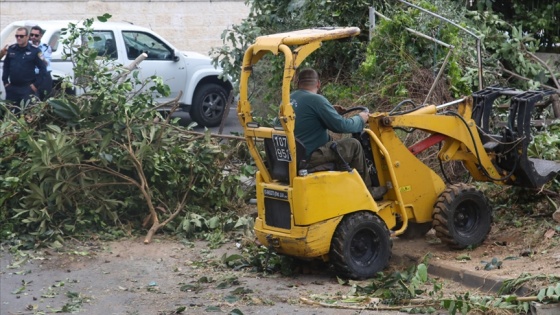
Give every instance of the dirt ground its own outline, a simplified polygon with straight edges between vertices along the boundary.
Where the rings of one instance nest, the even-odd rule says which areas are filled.
[[[143,245],[141,237],[111,242],[76,243],[63,251],[45,249],[34,252],[10,252],[8,245],[3,245],[0,254],[1,275],[0,314],[43,314],[57,312],[88,314],[151,314],[155,315],[176,314],[206,314],[210,313],[243,314],[403,314],[396,311],[368,311],[352,309],[336,309],[306,304],[304,299],[312,300],[314,296],[341,296],[350,293],[351,286],[340,284],[327,267],[321,268],[311,265],[300,270],[313,270],[308,274],[299,273],[291,277],[258,273],[245,269],[235,270],[225,267],[220,261],[221,256],[239,253],[240,249],[235,242],[228,243],[217,249],[209,249],[206,241],[187,242],[156,235],[153,244]],[[483,276],[515,278],[524,273],[560,276],[560,225],[551,222],[549,227],[532,232],[524,229],[502,229],[495,227],[483,245],[473,250],[452,251],[437,241],[431,230],[426,237],[413,240],[394,239],[393,257],[389,270],[401,270],[414,262],[402,258],[419,259],[430,252],[430,262],[478,272]],[[465,288],[445,279],[440,279],[447,293],[479,292],[474,288]],[[502,265],[494,264],[495,268],[487,267],[493,258]]]
[[[560,277],[560,225],[552,220],[543,220],[541,224],[551,227],[541,226],[537,229],[525,228],[511,228],[494,226],[489,235],[482,245],[474,249],[462,250],[451,250],[437,239],[432,229],[422,240],[395,240],[394,245],[394,251],[401,254],[405,257],[420,259],[429,252],[431,263],[446,267],[469,271],[483,277],[490,277],[504,279],[514,279],[525,273],[533,275],[552,275]],[[543,282],[526,283],[527,288],[536,287]]]

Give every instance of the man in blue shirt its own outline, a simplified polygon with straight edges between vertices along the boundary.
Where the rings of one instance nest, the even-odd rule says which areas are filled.
[[[41,85],[38,89],[38,94],[39,98],[43,101],[50,97],[52,89],[51,62],[52,49],[49,45],[45,43],[41,43],[41,41],[44,31],[40,26],[36,25],[31,28],[30,35],[30,40],[33,45],[41,50],[43,60],[46,66],[46,73]],[[36,67],[35,71],[38,76],[39,73],[39,69]]]
[[[4,61],[2,79],[6,92],[6,99],[14,104],[12,110],[15,114],[20,112],[22,102],[25,105],[32,97],[37,95],[38,87],[40,87],[46,72],[45,64],[42,59],[42,54],[40,50],[29,43],[28,28],[21,27],[16,30],[15,38],[17,43],[8,47],[7,54]],[[39,74],[35,74],[35,68],[39,68]]]
[[[318,94],[321,84],[317,72],[312,69],[302,69],[298,76],[298,89],[291,93],[291,102],[296,116],[295,125],[295,137],[304,143],[306,150],[306,159],[310,168],[326,163],[335,162],[340,162],[337,153],[331,149],[332,140],[328,133],[329,130],[336,133],[361,133],[370,115],[366,111],[349,118],[342,117],[330,102],[323,96]],[[381,199],[386,191],[386,187],[373,187],[364,153],[360,142],[354,138],[346,138],[336,141],[341,156],[351,167],[357,170],[375,200]]]

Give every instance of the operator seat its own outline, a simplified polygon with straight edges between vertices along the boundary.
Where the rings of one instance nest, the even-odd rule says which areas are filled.
[[[264,141],[267,168],[272,178],[273,179],[283,183],[289,183],[289,161],[279,160],[275,152],[276,152],[272,138],[265,138]],[[305,160],[306,150],[303,142],[296,138],[296,167],[298,172],[302,169],[307,169],[307,173],[311,173],[321,171],[335,170],[335,163],[325,163],[312,168],[307,168],[307,164]]]

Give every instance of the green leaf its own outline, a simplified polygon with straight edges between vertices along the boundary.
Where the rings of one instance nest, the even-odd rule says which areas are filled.
[[[230,296],[225,296],[224,299],[227,303],[234,303],[238,301],[239,301],[239,297],[238,296],[234,296],[228,295]]]
[[[417,269],[417,273],[416,273],[418,277],[423,283],[427,281],[428,280],[428,276],[427,267],[425,264],[421,263],[422,264],[419,264]]]
[[[212,279],[207,277],[208,276],[204,276],[200,278],[196,281],[199,283],[208,283],[212,282]]]
[[[206,221],[208,228],[213,229],[215,229],[219,227],[220,225],[220,218],[219,216],[215,216]]]
[[[337,282],[341,285],[347,285],[349,283],[347,279],[344,279],[337,276]]]
[[[63,245],[57,240],[55,240],[55,241],[51,243],[49,247],[53,248],[54,249],[59,249],[63,248]]]
[[[546,296],[546,291],[548,290],[544,289],[540,289],[542,290],[539,290],[539,292],[537,296],[538,301],[543,301],[543,300]]]
[[[523,302],[522,305],[523,310],[525,313],[529,313],[530,306],[528,302]]]
[[[106,148],[109,144],[113,138],[113,134],[111,132],[104,134],[100,145],[100,150],[102,150]]]
[[[555,295],[555,288],[551,286],[547,288],[546,296],[550,298],[551,297]]]
[[[242,255],[237,254],[233,254],[224,258],[226,259],[221,260],[225,263],[232,262],[230,261],[242,260],[244,259]]]
[[[61,133],[62,131],[60,127],[56,125],[49,125],[51,124],[47,125],[47,128],[50,130],[54,131],[56,133]]]
[[[454,259],[459,260],[471,260],[471,258],[469,254],[462,254],[460,255],[459,255]]]
[[[218,306],[209,306],[204,310],[207,312],[222,312],[221,308]]]

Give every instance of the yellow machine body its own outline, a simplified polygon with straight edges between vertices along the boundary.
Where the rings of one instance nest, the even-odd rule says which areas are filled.
[[[462,161],[476,181],[489,181],[504,184],[500,177],[504,175],[493,163],[492,153],[486,151],[477,132],[477,124],[472,120],[473,110],[472,96],[453,103],[457,108],[457,115],[440,115],[436,106],[424,106],[408,113],[393,115],[378,112],[370,114],[367,127],[364,131],[368,136],[380,183],[389,189],[381,201],[374,201],[358,173],[343,171],[325,171],[310,173],[298,168],[298,153],[297,142],[294,135],[295,117],[290,101],[291,84],[296,70],[306,57],[321,46],[322,41],[341,39],[359,34],[358,27],[310,29],[259,37],[247,50],[244,57],[240,82],[240,98],[237,110],[240,122],[243,127],[249,150],[257,166],[256,187],[258,214],[255,224],[256,235],[262,244],[273,248],[280,253],[302,258],[321,258],[327,261],[331,244],[331,240],[338,226],[346,215],[358,212],[370,212],[382,219],[388,229],[397,236],[405,232],[410,222],[421,223],[431,222],[434,205],[447,186],[439,175],[417,158],[399,138],[399,129],[412,128],[437,136],[442,144],[437,157],[443,161]],[[283,70],[282,99],[278,114],[281,128],[265,127],[254,121],[248,96],[249,78],[255,64],[266,54],[283,55],[285,66]],[[284,176],[279,176],[274,169],[280,164],[285,170]],[[262,140],[268,149],[264,155],[258,145]]]

